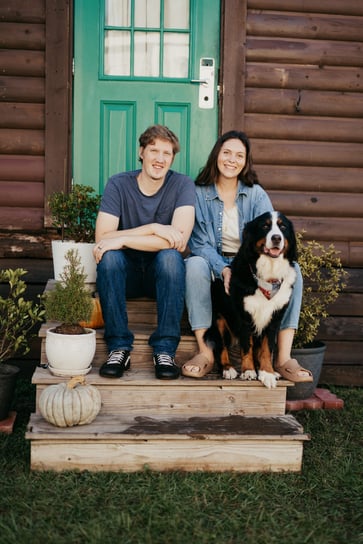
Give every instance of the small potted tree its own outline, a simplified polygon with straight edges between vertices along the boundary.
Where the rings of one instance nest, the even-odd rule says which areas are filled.
[[[59,281],[65,262],[65,255],[70,249],[77,248],[86,273],[86,283],[95,283],[96,279],[96,264],[93,255],[93,250],[95,238],[95,223],[100,201],[100,196],[96,194],[93,187],[75,184],[69,193],[61,192],[56,192],[51,195],[48,202],[53,225],[57,228],[61,236],[61,240],[52,240],[52,247],[54,274],[55,279]]]
[[[21,278],[28,272],[20,267],[16,269],[4,269],[0,271],[0,283],[8,285],[8,291],[5,297],[0,296],[0,421],[6,418],[8,415],[13,396],[17,375],[20,369],[16,366],[5,363],[16,354],[20,353],[24,355],[29,351],[29,340],[33,333],[32,330],[35,325],[43,320],[44,314],[44,310],[41,305],[29,300],[24,300],[24,295],[27,287],[25,281]]]
[[[314,240],[303,240],[303,233],[297,233],[298,260],[304,283],[303,295],[298,328],[295,335],[292,354],[299,362],[302,367],[306,368],[312,372],[314,380],[309,383],[299,383],[287,390],[287,399],[300,399],[307,398],[312,395],[318,383],[323,363],[326,346],[323,342],[316,340],[322,319],[329,317],[329,306],[337,299],[344,288],[347,276],[347,272],[343,268],[339,254],[333,243],[326,247]]]
[[[68,377],[87,374],[90,370],[96,347],[96,334],[94,329],[83,327],[80,322],[89,322],[94,307],[92,295],[85,282],[86,275],[77,251],[72,249],[66,253],[66,264],[60,276],[60,280],[55,282],[54,288],[46,292],[43,296],[46,320],[56,321],[59,325],[49,328],[46,332],[46,352],[49,370],[55,375]]]

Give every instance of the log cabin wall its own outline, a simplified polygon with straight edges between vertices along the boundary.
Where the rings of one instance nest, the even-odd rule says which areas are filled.
[[[53,272],[50,242],[58,234],[46,227],[46,205],[48,194],[70,185],[70,144],[71,124],[70,120],[72,27],[71,22],[71,2],[67,0],[0,0],[0,256],[2,268],[24,267],[29,273],[24,277],[28,285],[27,296],[35,301]],[[40,343],[35,339],[29,358],[39,359]],[[0,286],[0,294],[4,293],[4,286]]]
[[[271,196],[274,206],[292,219],[297,230],[306,230],[305,237],[318,240],[326,244],[333,242],[341,254],[343,264],[350,274],[348,287],[331,309],[331,315],[322,325],[319,335],[328,345],[323,376],[330,383],[363,384],[363,93],[363,2],[356,0],[252,0],[225,0],[222,57],[223,99],[221,111],[222,131],[238,127],[246,131],[252,141],[254,161],[261,182]]]

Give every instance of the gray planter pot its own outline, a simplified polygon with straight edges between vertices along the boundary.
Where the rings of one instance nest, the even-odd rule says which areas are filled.
[[[20,370],[18,367],[2,363],[0,363],[0,421],[1,421],[7,418],[9,414],[14,394],[17,377]]]
[[[295,386],[287,388],[287,400],[297,400],[306,399],[312,396],[318,384],[323,364],[326,346],[323,342],[315,342],[313,347],[292,350],[292,357],[297,359],[300,365],[304,368],[311,371],[313,375],[313,382],[305,383],[296,383]]]

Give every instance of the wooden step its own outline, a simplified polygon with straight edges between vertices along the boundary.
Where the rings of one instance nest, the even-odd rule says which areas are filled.
[[[123,375],[121,379],[109,379],[100,377],[97,368],[93,368],[90,373],[85,376],[87,383],[96,386],[101,394],[103,414],[118,415],[128,414],[137,415],[145,415],[150,412],[159,416],[179,416],[190,417],[194,415],[224,416],[231,415],[285,415],[286,395],[286,388],[291,383],[283,380],[278,382],[278,387],[269,390],[257,381],[228,380],[220,379],[215,373],[199,380],[182,376],[176,380],[159,380],[155,378],[152,364],[148,360],[148,366],[137,368],[133,367]],[[37,396],[37,413],[39,397],[44,388],[51,384],[58,383],[66,379],[53,376],[48,369],[37,368],[33,376],[33,382],[36,386]]]
[[[309,439],[293,416],[285,414],[286,388],[294,384],[281,379],[275,389],[267,389],[259,381],[223,380],[215,371],[200,380],[181,376],[178,380],[165,381],[156,379],[152,362],[152,351],[147,342],[156,325],[156,303],[148,299],[128,301],[129,325],[135,336],[130,369],[121,379],[106,379],[99,376],[99,367],[106,359],[108,355],[102,329],[97,330],[95,355],[90,373],[86,375],[86,381],[99,389],[102,401],[101,410],[94,422],[89,425],[61,429],[46,423],[39,411],[39,396],[46,387],[66,380],[52,375],[46,366],[45,339],[47,329],[55,323],[45,323],[39,332],[42,342],[40,367],[36,369],[33,378],[37,393],[36,413],[31,416],[26,436],[30,440],[31,468],[35,470],[64,470],[73,469],[99,471],[104,470],[133,472],[147,468],[160,471],[176,470],[193,471],[300,471],[302,466],[303,442]],[[196,352],[196,341],[183,314],[182,336],[176,355],[176,361],[180,366]],[[238,348],[231,350],[231,357],[238,370],[239,364]]]
[[[266,472],[283,471],[297,472],[301,470],[304,441],[309,439],[298,422],[291,415],[258,417],[236,415],[232,416],[208,417],[193,416],[188,418],[163,417],[148,414],[143,416],[99,414],[91,425],[64,428],[58,428],[48,424],[38,413],[31,416],[26,436],[31,442],[31,470],[64,470],[115,471],[133,472],[148,469],[159,471],[179,470],[184,471],[228,471],[247,472],[262,471]]]

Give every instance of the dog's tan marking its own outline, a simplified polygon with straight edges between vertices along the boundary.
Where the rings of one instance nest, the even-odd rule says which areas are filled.
[[[260,369],[260,371],[264,371],[272,373],[274,372],[272,364],[272,354],[269,347],[267,337],[264,337],[261,346],[259,350],[258,357]]]

